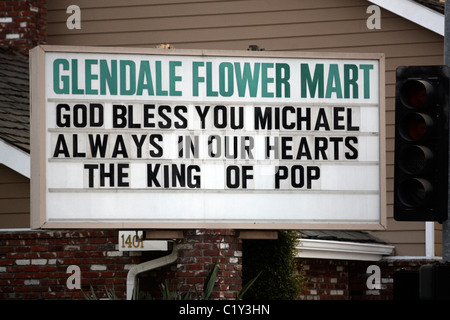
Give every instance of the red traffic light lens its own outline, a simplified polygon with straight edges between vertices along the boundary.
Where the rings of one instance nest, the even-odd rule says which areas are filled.
[[[408,113],[402,120],[400,124],[400,132],[404,139],[411,141],[416,141],[423,140],[429,133],[431,131],[434,124],[432,118],[427,115],[419,113]]]
[[[433,192],[433,188],[430,182],[426,180],[422,179],[408,179],[401,183],[399,188],[398,195],[400,200],[405,206],[412,207],[422,206],[427,204],[431,198]]]
[[[407,80],[401,88],[400,95],[403,103],[409,107],[415,109],[421,108],[421,107],[425,106],[433,94],[433,86],[429,82],[420,80]]]

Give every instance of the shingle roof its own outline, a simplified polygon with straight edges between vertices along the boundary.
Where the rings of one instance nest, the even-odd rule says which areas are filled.
[[[324,231],[318,230],[313,230],[311,231],[301,231],[300,234],[301,238],[308,239],[324,240],[339,241],[355,242],[364,243],[373,243],[384,244],[384,242],[380,240],[366,232],[360,231],[355,231],[349,230],[351,231],[328,230]]]
[[[29,69],[28,56],[23,55],[6,50],[0,48],[0,139],[29,153],[30,149],[30,123],[29,100]]]
[[[440,13],[444,14],[445,10],[445,3],[438,0],[415,0],[415,2],[416,2],[434,10]]]

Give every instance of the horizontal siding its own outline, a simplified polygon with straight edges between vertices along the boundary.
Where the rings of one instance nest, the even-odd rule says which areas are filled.
[[[224,49],[245,50],[253,44],[270,51],[308,51],[384,53],[386,57],[386,135],[388,231],[371,232],[381,239],[396,246],[396,255],[424,255],[424,223],[394,221],[393,215],[394,113],[395,85],[395,69],[401,65],[441,64],[443,60],[443,37],[384,10],[381,11],[381,30],[368,30],[365,23],[369,15],[365,12],[370,2],[360,0],[301,0],[195,1],[157,1],[135,0],[125,2],[117,0],[77,1],[81,9],[81,30],[70,30],[66,29],[67,9],[71,1],[48,0],[48,43],[62,45],[85,45],[108,46],[152,47],[162,43],[169,43],[179,49]]]
[[[30,186],[29,179],[10,169],[0,164],[0,228],[30,228]]]
[[[326,28],[328,33],[346,33],[365,29],[366,6],[362,5],[361,1],[349,1],[339,4],[335,1],[295,1],[289,0],[273,1],[228,1],[177,3],[168,2],[163,5],[154,2],[144,5],[137,4],[124,7],[111,5],[106,8],[99,2],[94,6],[86,1],[80,1],[82,30],[67,30],[65,23],[68,16],[64,2],[50,0],[48,6],[48,24],[49,42],[75,44],[82,38],[85,45],[142,46],[154,46],[160,43],[170,43],[178,47],[196,47],[205,42],[219,44],[224,41],[223,48],[246,49],[250,41],[269,39],[289,39],[293,37],[322,34],[321,28]],[[336,25],[342,21],[348,22],[346,26]],[[242,46],[239,41],[246,41]],[[229,42],[236,42],[233,47]]]
[[[175,15],[172,11],[170,16],[163,15],[159,15],[154,11],[137,11],[138,15],[131,19],[129,13],[123,10],[117,10],[118,15],[108,16],[102,15],[100,20],[93,10],[82,9],[82,16],[83,28],[76,32],[80,34],[86,34],[90,33],[97,28],[101,28],[98,34],[116,32],[120,33],[144,31],[191,30],[210,28],[245,27],[249,26],[248,22],[253,21],[252,26],[300,24],[323,22],[329,22],[324,19],[324,13],[330,12],[348,20],[353,20],[353,17],[358,16],[360,8],[339,8],[335,9],[311,10],[296,9],[274,12],[246,12],[240,11],[227,13],[199,15],[198,13],[191,15]],[[54,35],[62,34],[66,33],[64,28],[59,28],[59,23],[65,23],[68,15],[63,10],[51,12],[52,23],[48,26],[50,31]],[[103,28],[106,20],[117,23],[110,23],[107,28]],[[111,9],[108,13],[112,13]]]

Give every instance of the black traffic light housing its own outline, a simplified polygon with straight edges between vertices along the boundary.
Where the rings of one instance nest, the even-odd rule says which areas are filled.
[[[433,263],[435,264],[425,265],[420,267],[419,274],[419,296],[421,300],[450,300],[450,265],[447,263],[444,264],[440,263]]]
[[[448,136],[449,88],[450,69],[446,66],[403,66],[396,69],[395,128],[395,156],[394,179],[394,218],[398,221],[437,221],[441,223],[447,219],[448,193]]]

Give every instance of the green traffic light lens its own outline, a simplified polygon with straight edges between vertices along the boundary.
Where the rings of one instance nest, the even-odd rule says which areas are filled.
[[[433,188],[430,182],[426,180],[422,179],[408,179],[400,184],[398,195],[400,200],[405,206],[412,207],[418,207],[426,205],[429,202],[433,192]]]

